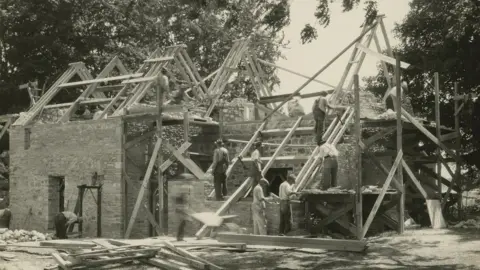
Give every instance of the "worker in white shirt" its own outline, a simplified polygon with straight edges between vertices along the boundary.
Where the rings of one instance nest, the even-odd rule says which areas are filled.
[[[297,193],[293,191],[293,186],[295,183],[295,175],[289,175],[285,181],[281,184],[279,188],[280,210],[280,221],[279,234],[282,236],[286,234],[290,231],[292,227],[291,220],[291,212],[290,203],[291,197]]]
[[[212,170],[214,178],[214,186],[216,198],[217,201],[222,201],[227,194],[226,176],[226,172],[230,163],[230,160],[228,150],[224,147],[224,143],[220,138],[214,143],[218,146],[214,151],[213,157]]]
[[[64,212],[59,213],[55,216],[55,220],[54,221],[56,233],[56,237],[60,239],[67,239],[67,229],[73,224],[82,222],[82,218],[77,216],[77,215],[72,212],[68,211],[64,211]]]
[[[316,142],[318,146],[322,145],[325,141],[323,140],[323,136],[325,132],[326,124],[325,120],[327,116],[329,109],[335,110],[339,110],[346,109],[346,106],[338,106],[333,104],[329,101],[330,95],[327,95],[327,92],[321,92],[322,95],[317,99],[316,99],[312,108],[312,111],[315,122],[314,130],[316,135]]]
[[[321,146],[319,150],[319,155],[322,159],[323,169],[323,174],[322,178],[323,184],[323,189],[327,189],[331,187],[336,187],[338,183],[337,182],[338,163],[337,158],[339,154],[338,150],[332,145],[326,143]]]
[[[383,98],[383,103],[387,104],[386,105],[386,110],[390,109],[394,111],[396,110],[396,103],[393,99],[397,97],[397,90],[396,86],[391,87],[393,88],[387,90]],[[401,92],[402,96],[404,95],[404,91],[406,91],[408,90],[408,86],[406,82],[404,81],[402,81],[401,86]]]
[[[268,188],[269,182],[265,178],[261,178],[259,182],[253,190],[253,200],[251,208],[252,212],[253,226],[253,233],[256,235],[267,235],[266,221],[266,217],[265,213],[266,203],[271,199],[264,197],[264,189]]]
[[[257,140],[254,144],[254,146],[255,150],[253,151],[251,155],[252,165],[249,176],[253,179],[253,184],[254,186],[258,184],[260,180],[260,179],[264,177],[262,174],[262,166],[261,155],[260,151],[262,147],[262,142]]]

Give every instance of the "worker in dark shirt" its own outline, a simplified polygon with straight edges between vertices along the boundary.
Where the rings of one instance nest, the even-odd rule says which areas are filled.
[[[313,116],[315,121],[315,125],[314,129],[316,136],[316,142],[318,146],[322,145],[325,141],[323,137],[326,128],[325,121],[329,109],[336,110],[343,110],[348,108],[345,106],[341,106],[333,105],[329,100],[329,95],[327,95],[327,92],[321,92],[321,96],[315,100],[312,110]]]
[[[72,212],[66,211],[57,214],[54,221],[56,233],[56,237],[60,239],[67,239],[67,229],[72,225],[76,223],[80,223],[82,222],[82,218],[77,216],[77,215]]]

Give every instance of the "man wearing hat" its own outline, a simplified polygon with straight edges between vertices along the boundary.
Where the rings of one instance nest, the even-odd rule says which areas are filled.
[[[264,195],[264,190],[268,187],[269,183],[265,178],[261,178],[258,183],[253,190],[253,200],[251,208],[252,212],[253,226],[253,233],[256,235],[267,235],[266,225],[266,221],[265,210],[266,206],[265,204],[268,200]]]
[[[263,177],[262,172],[262,166],[261,155],[260,151],[262,147],[262,142],[257,140],[254,144],[254,150],[251,155],[252,162],[252,166],[250,172],[250,176],[253,180],[253,185],[257,185],[262,177]]]
[[[331,95],[327,95],[327,92],[323,91],[325,92],[321,92],[321,96],[317,99],[315,101],[312,109],[312,113],[315,121],[315,125],[314,129],[316,136],[316,142],[318,146],[322,145],[325,141],[323,140],[323,136],[325,132],[325,119],[327,115],[329,109],[336,110],[346,109],[346,106],[337,106],[330,103],[329,99]]]
[[[396,102],[394,101],[396,97],[397,93],[397,87],[395,86],[394,85],[391,89],[387,90],[383,98],[383,102],[386,104],[386,108],[387,110],[390,109],[394,111],[396,110]],[[401,93],[403,97],[404,91],[408,91],[408,86],[406,82],[404,81],[402,81],[401,86]]]
[[[291,197],[297,193],[293,191],[293,185],[295,184],[295,180],[296,176],[292,174],[290,174],[287,179],[283,181],[279,188],[280,210],[280,223],[279,234],[283,236],[288,233],[291,229],[291,212],[290,203]]]
[[[230,162],[228,150],[224,146],[222,139],[218,139],[215,143],[217,147],[214,151],[212,167],[212,170],[214,178],[214,186],[216,198],[217,201],[223,200],[223,197],[227,195],[226,178],[226,173],[228,166]]]

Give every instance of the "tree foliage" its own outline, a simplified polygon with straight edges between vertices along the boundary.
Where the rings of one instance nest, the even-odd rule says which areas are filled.
[[[480,71],[480,19],[480,5],[478,1],[462,0],[456,1],[440,0],[442,1],[413,0],[410,4],[410,10],[403,22],[397,25],[394,31],[401,43],[396,50],[402,60],[413,65],[413,68],[403,71],[403,76],[409,83],[409,89],[408,93],[416,112],[425,116],[431,120],[434,120],[434,101],[435,95],[433,85],[434,72],[438,72],[440,80],[441,124],[453,128],[454,124],[454,114],[453,89],[454,83],[458,81],[460,94],[465,93],[479,93],[480,79],[477,75]],[[463,138],[464,156],[469,164],[476,164],[480,169],[480,161],[478,139],[472,136],[472,127],[476,126],[471,110],[473,103],[467,103],[461,117],[461,128],[465,134]],[[379,75],[366,79],[369,90],[382,95],[387,87],[386,81],[382,74],[382,70],[379,66]]]
[[[365,16],[365,22],[367,25],[373,22],[376,17],[378,13],[376,0],[367,0],[363,1],[359,0],[344,0],[340,1],[330,0],[317,0],[317,6],[314,15],[317,21],[320,26],[326,27],[330,24],[331,20],[331,5],[339,2],[343,9],[342,12],[348,12],[358,7],[362,2],[364,6]],[[311,42],[317,38],[317,32],[315,28],[310,24],[306,24],[300,33],[300,37],[303,44]]]
[[[259,57],[268,61],[275,61],[280,55],[280,48],[284,42],[280,34],[281,29],[289,23],[289,6],[287,0],[278,1],[270,0],[185,0],[123,0],[119,1],[107,0],[84,0],[80,1],[62,0],[0,0],[0,114],[18,112],[26,109],[29,104],[28,93],[17,89],[19,85],[37,79],[40,86],[49,87],[66,69],[69,63],[83,61],[94,77],[116,54],[131,71],[135,70],[148,54],[157,48],[183,43],[188,46],[187,51],[203,77],[220,67],[231,47],[234,39],[252,36],[252,49]],[[253,89],[246,76],[241,75],[235,83],[238,87],[231,87],[227,97],[247,96],[254,98]],[[265,67],[269,83],[277,83],[278,79],[274,75],[271,68]],[[62,99],[72,98],[77,94],[71,93]]]

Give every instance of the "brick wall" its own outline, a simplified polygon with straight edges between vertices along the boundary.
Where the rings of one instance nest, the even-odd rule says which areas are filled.
[[[103,237],[119,237],[123,229],[122,219],[121,168],[122,157],[121,148],[123,130],[120,118],[83,122],[73,122],[65,124],[54,124],[36,125],[31,128],[29,148],[24,150],[25,140],[25,129],[21,127],[11,127],[10,132],[10,156],[11,160],[10,187],[10,198],[12,213],[12,224],[15,229],[25,229],[43,231],[47,231],[49,211],[49,176],[65,176],[65,210],[74,211],[78,191],[77,185],[90,184],[93,172],[104,175],[102,210],[102,223]],[[96,236],[96,195],[86,193],[84,200],[84,235],[89,236]]]

